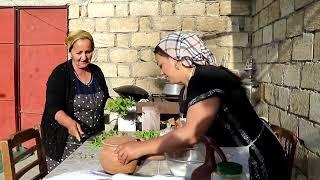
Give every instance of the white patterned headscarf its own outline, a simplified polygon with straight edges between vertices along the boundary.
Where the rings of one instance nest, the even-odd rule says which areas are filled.
[[[161,49],[171,57],[177,61],[181,61],[184,66],[189,67],[193,67],[197,65],[212,65],[217,66],[218,64],[212,52],[206,47],[204,43],[198,36],[193,33],[183,32],[176,32],[168,34],[167,37],[163,38],[158,45]]]

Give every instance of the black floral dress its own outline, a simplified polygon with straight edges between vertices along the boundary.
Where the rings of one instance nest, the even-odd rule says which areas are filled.
[[[249,168],[250,174],[250,179],[255,180],[263,180],[288,179],[286,171],[288,166],[284,151],[281,145],[270,129],[261,121],[247,98],[245,90],[242,86],[239,78],[224,67],[208,66],[198,66],[188,85],[186,97],[184,101],[181,93],[180,98],[180,112],[186,114],[188,107],[189,107],[198,102],[211,97],[219,97],[221,101],[221,105],[217,116],[212,125],[208,128],[207,135],[211,137],[222,147],[239,147],[249,145],[253,140],[257,139],[250,148]]]

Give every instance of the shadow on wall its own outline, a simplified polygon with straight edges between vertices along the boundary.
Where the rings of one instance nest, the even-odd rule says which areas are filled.
[[[251,1],[246,1],[232,0],[230,1],[219,1],[218,9],[218,13],[214,14],[217,19],[213,22],[208,22],[208,26],[212,26],[209,32],[203,34],[203,39],[206,43],[209,49],[211,49],[215,55],[218,62],[222,65],[231,69],[243,70],[245,62],[251,55],[251,41],[250,43],[251,30],[250,26],[251,22],[251,12],[252,10],[251,5]],[[207,9],[212,9],[213,5],[209,8]],[[214,11],[210,13],[216,12]]]
[[[245,75],[244,71],[246,66],[244,65],[252,58],[255,65],[259,60],[255,59],[258,57],[252,57],[252,50],[251,41],[252,31],[251,27],[252,15],[251,1],[246,1],[232,0],[230,1],[219,1],[219,12],[217,18],[217,22],[212,24],[208,21],[208,26],[211,25],[213,30],[202,34],[202,38],[205,42],[207,46],[214,54],[219,64],[228,68],[243,79]],[[256,106],[261,99],[259,89],[254,79],[262,79],[263,77],[268,75],[271,67],[268,67],[268,69],[264,69],[262,73],[260,64],[259,65],[259,77],[255,76],[251,79],[243,83],[246,89],[251,103]],[[215,28],[215,26],[219,26],[220,28]],[[252,72],[256,71],[255,67]],[[222,28],[220,26],[224,27]]]
[[[296,180],[300,179],[307,180],[319,180],[320,176],[319,171],[320,163],[320,159],[314,156],[312,157],[304,157],[304,159],[298,159],[294,162],[297,164],[301,163],[306,165],[302,168],[298,165],[297,165],[293,168],[292,175],[292,179]]]
[[[288,79],[296,78],[301,80],[302,75],[301,71],[293,76],[289,71],[289,67],[294,68],[295,64],[301,70],[303,66],[299,62],[302,51],[298,46],[293,46],[296,37],[277,42],[273,38],[270,43],[253,46],[253,29],[246,29],[246,25],[241,26],[239,15],[252,21],[251,14],[235,14],[240,8],[236,1],[232,0],[230,2],[231,12],[219,16],[225,16],[230,17],[232,25],[231,30],[223,32],[215,32],[202,35],[203,39],[216,56],[219,63],[230,68],[236,68],[243,71],[243,66],[246,60],[252,55],[255,61],[257,69],[255,79],[261,84],[271,84],[281,86],[289,86],[293,83]],[[295,164],[297,168],[293,175],[293,179],[305,179],[316,180],[320,179],[320,160],[319,156],[320,130],[319,126],[314,127],[305,120],[293,114],[291,115],[286,112],[278,113],[278,119],[274,120],[277,124],[290,130],[296,133],[299,137],[306,142],[298,145],[297,150]],[[317,29],[320,17],[320,2],[311,2],[306,8],[302,27],[298,24],[292,27],[291,31],[297,31],[301,32],[300,36],[304,36],[305,31],[312,33]],[[306,59],[303,61],[311,61],[320,57],[320,53],[315,52],[311,53],[311,59]],[[281,98],[278,93],[273,90],[272,97],[275,103],[276,98]],[[262,90],[260,99],[270,103],[269,99],[265,99],[266,96]],[[247,46],[243,41],[245,33],[248,33],[248,41]],[[298,82],[298,88],[301,88],[301,82]],[[220,8],[223,6],[220,3]]]
[[[320,158],[316,155],[320,152],[316,150],[318,150],[320,139],[320,130],[316,128],[306,126],[300,123],[299,128],[299,142],[297,146],[294,163],[294,168],[292,174],[293,179],[299,179],[318,180],[320,177],[320,173],[319,169],[320,165]]]

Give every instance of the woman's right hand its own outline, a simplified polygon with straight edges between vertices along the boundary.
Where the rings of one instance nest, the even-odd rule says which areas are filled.
[[[78,123],[69,116],[62,110],[60,110],[55,114],[55,118],[58,122],[61,125],[68,129],[68,133],[73,136],[79,141],[81,141],[81,135],[84,134],[79,123]]]
[[[71,121],[67,128],[68,129],[68,133],[73,136],[79,141],[81,141],[81,135],[84,134],[81,128],[80,124],[73,120],[72,119],[72,123]]]

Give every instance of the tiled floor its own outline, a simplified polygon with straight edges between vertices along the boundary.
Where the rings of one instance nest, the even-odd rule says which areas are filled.
[[[36,167],[31,170],[20,179],[23,180],[29,180],[35,175],[39,172],[38,167],[37,165]],[[19,169],[23,167],[27,164],[33,161],[34,159],[35,161],[35,157],[34,155],[30,157],[25,160],[24,160],[20,162],[16,165],[17,169]],[[5,180],[3,174],[4,173],[0,173],[0,180]]]

